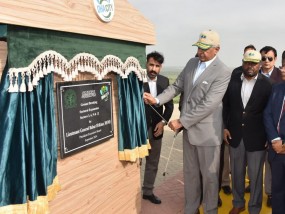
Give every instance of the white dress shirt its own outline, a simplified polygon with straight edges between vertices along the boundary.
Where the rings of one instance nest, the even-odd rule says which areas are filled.
[[[193,80],[193,85],[198,78],[204,71],[216,58],[216,55],[214,58],[208,61],[204,62],[199,61],[198,66],[196,69]]]
[[[156,86],[157,81],[157,77],[153,80],[152,80],[148,77],[147,76],[148,85],[149,83],[150,92],[153,97],[156,97],[157,95],[157,84]]]
[[[256,75],[253,79],[247,80],[242,73],[241,78],[242,82],[241,95],[242,100],[244,108],[245,108],[250,98],[252,91],[257,79],[258,75]]]

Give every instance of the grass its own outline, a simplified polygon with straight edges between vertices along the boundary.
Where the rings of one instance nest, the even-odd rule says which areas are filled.
[[[163,71],[161,74],[169,78],[170,84],[174,83],[174,82],[179,74],[179,72],[171,71]],[[174,103],[179,103],[180,95],[176,96],[173,100]]]

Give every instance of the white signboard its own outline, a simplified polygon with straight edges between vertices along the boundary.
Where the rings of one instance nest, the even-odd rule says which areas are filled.
[[[115,11],[115,9],[114,0],[93,0],[94,4],[94,7],[97,15],[101,21],[105,22],[109,22],[113,19]]]

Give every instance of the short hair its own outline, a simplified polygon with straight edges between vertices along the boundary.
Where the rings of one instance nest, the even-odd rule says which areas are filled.
[[[249,45],[247,45],[244,49],[244,53],[247,49],[251,49],[256,50],[255,46],[251,44]]]
[[[150,58],[154,58],[153,59],[161,64],[164,62],[164,56],[160,53],[156,51],[154,51],[148,54],[147,55],[147,60],[148,62]]]
[[[264,52],[265,54],[269,52],[269,51],[273,51],[275,57],[277,57],[277,53],[276,49],[270,46],[267,46],[263,47],[260,51],[260,53]]]
[[[285,51],[283,51],[282,56],[282,60],[285,59]]]

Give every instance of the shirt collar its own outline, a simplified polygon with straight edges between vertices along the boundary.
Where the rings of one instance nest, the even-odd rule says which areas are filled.
[[[147,76],[147,81],[150,82],[157,82],[157,77],[156,75],[155,79],[153,79],[153,80],[148,77],[150,76]]]
[[[214,58],[208,61],[204,62],[201,62],[199,59],[199,66],[201,63],[205,63],[205,68],[207,68],[217,57],[216,55]]]
[[[274,67],[268,72],[269,76],[270,77],[274,69]],[[267,73],[264,73],[261,67],[260,72],[260,73],[266,76],[267,76]]]

